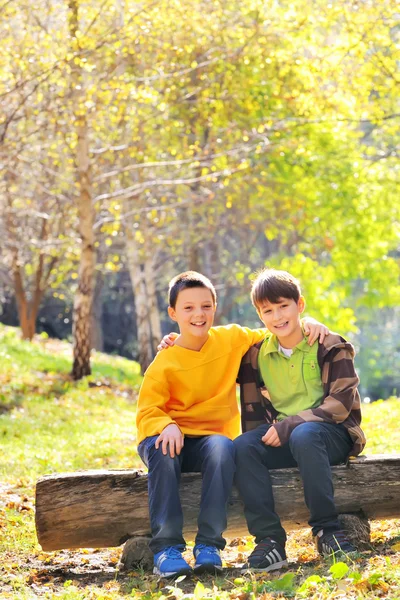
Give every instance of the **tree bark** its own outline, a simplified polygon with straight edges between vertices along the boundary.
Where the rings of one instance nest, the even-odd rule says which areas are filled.
[[[90,361],[91,349],[91,317],[93,298],[94,276],[96,257],[95,253],[94,220],[94,210],[92,205],[91,176],[89,150],[89,130],[87,116],[87,111],[84,105],[84,86],[82,69],[74,62],[72,66],[71,80],[73,96],[76,100],[75,121],[77,139],[76,156],[76,165],[78,189],[77,204],[79,224],[79,231],[81,239],[81,255],[78,276],[78,287],[74,300],[73,327],[73,358],[72,377],[77,380],[91,373]],[[78,0],[69,0],[69,26],[70,34],[75,46],[79,49],[79,42],[76,36],[79,27]]]
[[[13,271],[14,287],[17,304],[18,314],[22,338],[31,341],[36,331],[36,322],[37,312],[33,313],[30,309],[29,303],[26,296],[22,278],[21,269],[19,265],[17,255],[13,259]]]
[[[133,537],[149,535],[150,529],[148,511],[147,476],[135,470],[117,471],[91,471],[47,476],[38,481],[36,489],[36,526],[39,542],[45,551],[67,548],[118,546]],[[400,455],[380,455],[354,459],[347,465],[332,467],[336,505],[339,513],[349,513],[371,518],[400,517]],[[297,468],[271,471],[276,508],[288,530],[306,525],[309,515],[304,502],[302,482]],[[180,491],[185,523],[185,535],[190,539],[196,534],[198,509],[201,489],[201,474],[183,474]],[[235,489],[229,502],[227,538],[248,535],[242,506]]]
[[[51,257],[46,265],[46,256],[43,250],[39,254],[33,281],[31,298],[29,299],[23,277],[23,268],[20,262],[19,249],[16,234],[16,227],[11,216],[12,207],[10,202],[8,216],[7,220],[9,232],[14,238],[14,243],[12,253],[12,270],[18,314],[21,330],[22,338],[31,341],[36,332],[36,321],[42,299],[45,291],[48,285],[52,270],[57,261],[57,257]],[[39,239],[43,242],[47,240],[48,236],[48,222],[46,218],[43,218]]]
[[[101,293],[103,286],[103,282],[104,282],[102,274],[98,272],[95,281],[91,320],[91,348],[102,352],[104,348],[104,339],[102,327],[102,308],[103,310]]]
[[[149,300],[146,289],[145,275],[139,254],[138,244],[130,227],[125,227],[127,258],[128,266],[133,290],[135,306],[137,330],[138,343],[139,363],[143,374],[153,359],[154,355],[153,353],[149,315],[149,309],[148,304]]]
[[[28,302],[25,297],[20,298],[16,294],[17,302],[22,339],[30,341],[32,340],[36,332],[36,328],[37,310],[31,310]]]
[[[91,353],[91,320],[93,297],[95,262],[95,243],[93,227],[94,221],[94,212],[92,206],[92,201],[90,185],[90,175],[88,141],[88,131],[86,119],[82,116],[78,128],[77,163],[79,191],[77,202],[79,222],[79,228],[81,239],[81,254],[78,279],[78,287],[74,300],[73,331],[73,358],[72,377],[77,380],[91,373],[90,359]]]
[[[152,359],[154,357],[157,351],[157,346],[160,342],[162,336],[160,316],[157,299],[155,264],[155,253],[151,253],[150,249],[146,247],[146,252],[144,268],[145,285],[148,301],[148,310],[150,329]]]

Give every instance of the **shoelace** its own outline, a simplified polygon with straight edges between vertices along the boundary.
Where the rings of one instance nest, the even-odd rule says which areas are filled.
[[[276,544],[269,540],[259,542],[251,554],[251,557],[259,558],[263,557],[276,548]]]
[[[325,546],[329,547],[334,551],[340,550],[344,552],[349,552],[354,551],[353,547],[350,543],[343,531],[339,530],[325,535],[321,541]]]
[[[177,549],[176,548],[171,546],[166,549],[165,548],[164,554],[169,558],[181,558],[181,552]]]
[[[201,544],[199,544],[198,546],[197,544],[196,551],[197,553],[202,552],[207,554],[211,554],[213,555],[218,554],[218,549],[214,547]]]

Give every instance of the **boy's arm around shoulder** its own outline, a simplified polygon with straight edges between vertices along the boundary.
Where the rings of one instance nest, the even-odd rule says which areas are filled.
[[[324,398],[318,407],[305,410],[296,415],[287,417],[274,425],[282,445],[287,442],[293,429],[304,422],[326,422],[336,424],[341,423],[347,419],[352,411],[360,411],[360,397],[358,391],[359,378],[354,368],[354,349],[352,345],[337,334],[329,334],[324,343],[319,346],[318,355],[321,371],[321,377],[324,388]]]
[[[251,347],[259,342],[263,341],[267,336],[271,335],[267,328],[264,327],[256,329],[253,329],[235,324],[230,324],[232,325],[226,327],[230,329],[232,337],[233,347],[238,345],[242,347],[242,355],[244,355],[249,349]]]
[[[322,342],[329,333],[329,329],[324,325],[311,317],[304,317],[302,321],[303,328],[308,340],[309,345],[312,345],[318,339]],[[272,335],[270,331],[266,328],[252,329],[236,325],[232,325],[240,331],[244,344],[244,350],[245,352],[252,346],[264,340]]]
[[[254,329],[234,323],[215,327],[214,329],[219,331],[221,336],[232,343],[234,347],[238,344],[250,347],[263,339],[268,332],[268,331],[265,327]]]

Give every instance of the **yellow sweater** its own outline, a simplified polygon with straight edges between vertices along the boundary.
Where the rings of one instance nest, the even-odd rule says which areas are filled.
[[[198,436],[216,434],[222,434],[232,439],[240,434],[240,418],[236,396],[236,379],[242,357],[250,347],[265,337],[266,329],[253,330],[233,324],[226,326],[214,327],[210,329],[208,339],[199,352],[183,348],[176,345],[160,352],[146,371],[139,395],[137,415],[137,442],[140,443],[144,438],[159,434],[168,424],[176,423],[184,435]]]

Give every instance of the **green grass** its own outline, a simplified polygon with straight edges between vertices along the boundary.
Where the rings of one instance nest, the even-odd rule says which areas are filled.
[[[367,444],[365,452],[371,454],[376,454],[380,453],[385,454],[396,453],[400,453],[400,398],[392,398],[386,401],[380,400],[369,405],[363,405],[363,430],[365,431],[367,439]]]
[[[18,329],[0,326],[0,598],[22,599],[111,600],[134,598],[240,600],[283,598],[353,599],[400,598],[400,521],[376,521],[372,523],[372,548],[347,564],[332,565],[318,557],[307,529],[289,535],[288,552],[291,561],[289,571],[266,576],[241,576],[237,569],[252,546],[251,538],[236,539],[224,551],[227,569],[225,577],[182,580],[174,583],[161,582],[150,574],[138,571],[123,575],[115,568],[122,549],[66,551],[43,553],[37,542],[34,524],[34,486],[38,478],[49,473],[83,469],[140,467],[140,461],[136,452],[135,409],[140,378],[138,364],[125,359],[93,353],[93,376],[76,384],[69,377],[72,359],[71,346],[67,343],[39,337],[32,343],[21,341]],[[364,426],[368,440],[367,453],[400,452],[400,399],[394,398],[364,406]]]
[[[137,363],[118,357],[110,357],[94,352],[92,375],[81,382],[73,382],[69,376],[71,365],[71,349],[69,344],[43,338],[32,343],[20,340],[16,329],[0,327],[0,437],[3,450],[0,455],[0,480],[11,483],[22,478],[31,487],[40,475],[61,471],[94,468],[119,468],[136,467],[140,462],[136,454],[135,403],[141,379]]]

